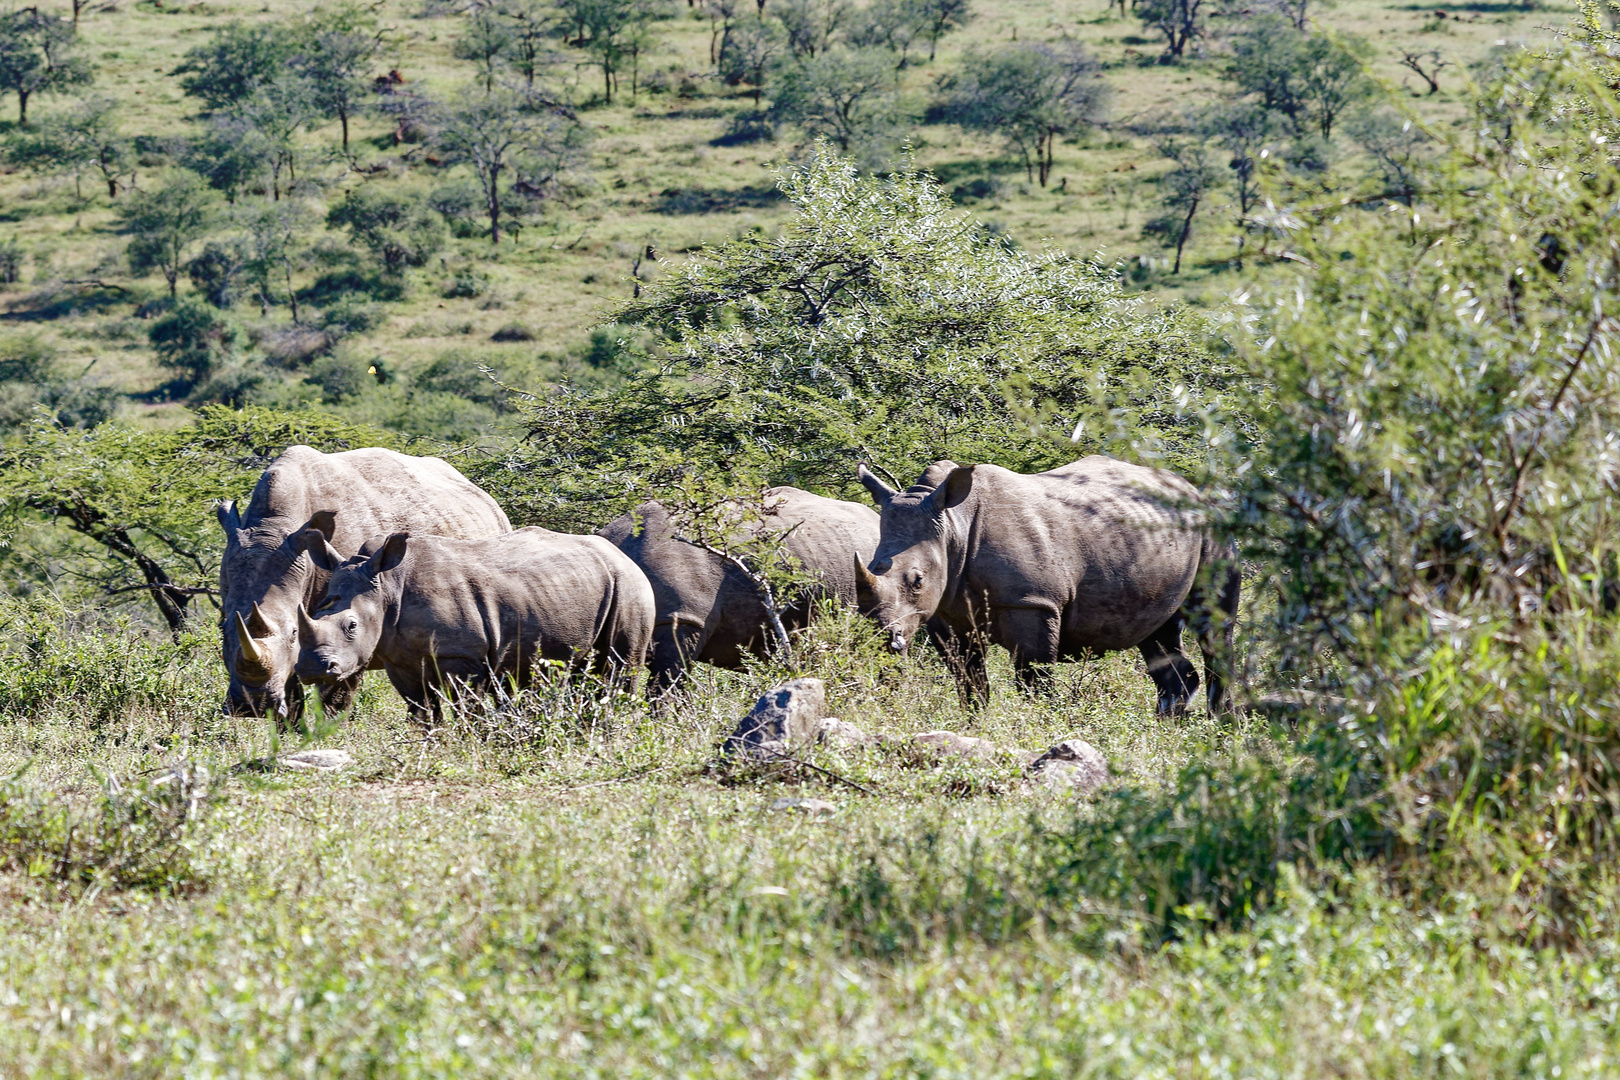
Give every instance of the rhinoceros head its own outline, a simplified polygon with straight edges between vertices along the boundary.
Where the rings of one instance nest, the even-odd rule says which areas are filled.
[[[381,639],[389,602],[387,575],[402,563],[410,537],[402,532],[366,541],[357,555],[345,560],[317,530],[308,530],[302,537],[313,564],[331,574],[326,592],[313,617],[300,605],[296,613],[298,648],[295,672],[303,682],[324,683],[347,679],[368,667]]]
[[[256,527],[245,527],[234,503],[224,502],[216,510],[227,539],[221,570],[222,652],[230,681],[224,710],[235,716],[274,716],[285,723],[298,720],[304,696],[294,674],[297,651],[295,611],[310,584],[310,563],[300,558],[303,548],[300,534],[289,536]],[[329,539],[335,526],[335,511],[319,511],[305,525]]]
[[[890,648],[903,653],[922,625],[934,615],[946,593],[951,571],[948,511],[964,502],[972,488],[973,470],[952,465],[950,469],[931,467],[920,483],[903,492],[895,491],[862,464],[857,473],[880,509],[880,543],[869,564],[856,557],[857,606],[889,634]]]

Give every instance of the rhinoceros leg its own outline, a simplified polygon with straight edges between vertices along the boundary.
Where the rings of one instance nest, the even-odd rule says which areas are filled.
[[[1196,636],[1202,656],[1207,690],[1209,711],[1212,716],[1223,715],[1229,708],[1228,685],[1234,653],[1236,618],[1240,602],[1241,574],[1235,551],[1225,551],[1223,559],[1206,562],[1182,609],[1188,624]]]
[[[1179,612],[1138,646],[1148,671],[1158,690],[1157,714],[1175,716],[1184,712],[1187,703],[1198,686],[1198,676],[1195,666],[1181,651],[1181,641],[1184,618]]]
[[[941,620],[932,618],[927,624],[928,636],[943,657],[956,682],[963,707],[971,711],[984,707],[988,703],[989,689],[984,633],[974,629],[959,633]]]
[[[424,677],[422,670],[390,666],[386,670],[389,680],[405,702],[410,720],[419,727],[438,727],[440,718],[439,700],[437,694]]]
[[[682,621],[659,624],[655,627],[648,662],[650,673],[647,685],[647,698],[655,701],[663,699],[681,683],[687,667],[701,651],[706,639],[703,626]]]
[[[1043,693],[1050,688],[1052,681],[1052,665],[1059,660],[1060,624],[1055,612],[1042,608],[1007,608],[998,608],[995,613],[998,640],[1011,654],[1017,676],[1024,690],[1031,694]]]

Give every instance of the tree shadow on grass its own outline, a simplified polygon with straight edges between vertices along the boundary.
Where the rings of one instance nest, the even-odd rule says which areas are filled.
[[[656,213],[670,215],[693,215],[743,211],[769,208],[781,202],[784,197],[774,187],[761,186],[735,189],[692,188],[686,189],[666,189],[655,198],[651,210]]]
[[[102,312],[118,306],[132,304],[141,298],[121,289],[87,284],[50,283],[11,303],[8,310],[0,311],[0,322],[44,322]]]

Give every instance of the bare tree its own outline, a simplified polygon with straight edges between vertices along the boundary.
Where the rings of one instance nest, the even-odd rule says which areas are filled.
[[[1440,52],[1436,49],[1425,52],[1403,51],[1401,64],[1416,73],[1428,84],[1430,96],[1437,93],[1440,88],[1438,80],[1439,74],[1444,67],[1451,66],[1450,62],[1442,58]]]
[[[518,194],[535,199],[557,184],[573,165],[583,145],[584,132],[570,111],[556,103],[531,95],[499,89],[483,98],[465,96],[439,111],[436,143],[451,161],[468,164],[473,170],[484,196],[492,244],[498,244],[503,217],[503,200],[512,188],[519,188]]]

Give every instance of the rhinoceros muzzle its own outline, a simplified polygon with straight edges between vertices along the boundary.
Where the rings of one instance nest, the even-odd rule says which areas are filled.
[[[891,630],[889,636],[889,647],[891,651],[898,654],[902,654],[906,652],[908,645],[908,640],[906,634],[900,630]]]

